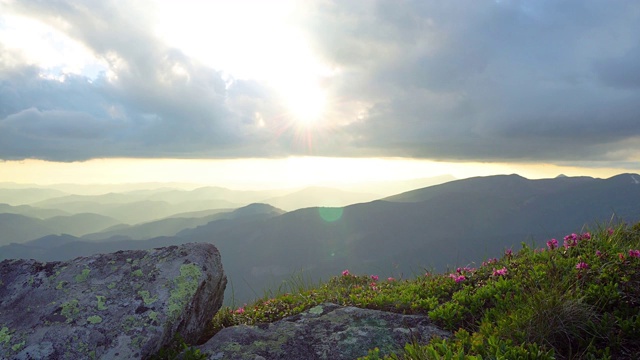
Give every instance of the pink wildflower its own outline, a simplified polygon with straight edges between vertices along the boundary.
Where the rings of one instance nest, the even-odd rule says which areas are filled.
[[[342,276],[349,276],[350,274],[349,270],[345,270],[342,272]]]
[[[624,261],[625,257],[626,256],[622,253],[618,253],[618,256],[620,260]]]
[[[507,271],[506,267],[504,267],[501,269],[496,270],[494,267],[492,275],[495,276],[503,276],[507,274]]]
[[[629,250],[629,256],[631,257],[640,258],[640,250],[636,250],[638,249],[634,250]]]
[[[244,307],[241,307],[235,310],[236,315],[237,314],[243,314],[245,311]]]
[[[511,258],[512,254],[512,249],[508,249],[505,251],[505,255],[509,258]]]
[[[558,241],[554,238],[548,241],[547,242],[547,247],[551,250],[553,250],[558,247]]]
[[[387,281],[390,282],[396,281],[395,280],[395,278],[391,277],[388,277]]]
[[[463,281],[467,279],[466,278],[464,275],[460,275],[455,278],[455,282],[458,283]]]
[[[481,264],[483,265],[481,266],[486,266],[497,262],[497,258],[492,258],[494,259],[489,259]]]
[[[573,233],[570,235],[568,235],[564,237],[564,245],[565,249],[569,249],[568,248],[577,246],[579,238],[579,237],[577,234]]]
[[[596,250],[595,255],[599,257],[603,256],[602,255],[602,253],[598,250]]]
[[[379,280],[379,276],[375,275],[371,275],[370,277],[374,282]]]
[[[590,240],[591,238],[591,234],[588,232],[586,232],[582,234],[580,239],[583,240]]]
[[[587,263],[583,262],[578,262],[580,263],[576,264],[576,269],[588,269],[588,267],[589,267]]]
[[[608,228],[607,233],[608,231],[608,235],[613,235],[614,233],[614,232],[613,228]]]

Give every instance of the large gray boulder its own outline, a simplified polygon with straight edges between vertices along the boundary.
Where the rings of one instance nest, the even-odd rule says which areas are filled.
[[[186,338],[197,337],[221,306],[226,282],[218,250],[211,244],[195,243],[143,251],[124,251],[78,258],[70,261],[42,263],[32,260],[6,260],[0,263],[0,359],[138,359],[148,357],[170,342],[177,332]]]
[[[299,360],[326,359],[334,360],[345,359],[354,359],[366,355],[368,350],[378,347],[381,353],[386,354],[402,349],[408,341],[426,342],[433,336],[448,338],[451,334],[432,325],[427,316],[408,315],[351,307],[342,307],[335,304],[325,303],[300,314],[273,323],[254,326],[236,326],[223,329],[198,349],[210,359],[246,359],[250,360],[265,359]]]

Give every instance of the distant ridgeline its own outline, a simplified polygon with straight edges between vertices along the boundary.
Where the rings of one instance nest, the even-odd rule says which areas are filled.
[[[225,301],[240,304],[264,294],[265,289],[286,288],[298,276],[313,280],[326,279],[348,267],[355,273],[376,273],[382,276],[406,277],[429,270],[441,271],[459,266],[478,264],[501,253],[505,248],[519,247],[522,242],[539,245],[551,238],[580,229],[587,224],[633,223],[640,220],[640,174],[622,174],[608,179],[563,176],[552,179],[529,180],[517,175],[480,177],[454,181],[411,191],[378,200],[337,207],[309,207],[287,212],[273,206],[287,194],[244,192],[230,195],[229,191],[216,188],[188,191],[163,189],[102,195],[97,197],[42,192],[30,195],[31,203],[0,205],[0,258],[31,258],[43,261],[62,260],[92,254],[128,249],[142,249],[193,242],[213,243],[220,251],[230,283]],[[9,197],[10,189],[0,189],[0,199]]]

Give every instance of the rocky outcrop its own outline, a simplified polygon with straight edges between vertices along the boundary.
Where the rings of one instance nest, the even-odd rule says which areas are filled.
[[[350,307],[343,307],[328,303],[314,307],[303,313],[273,323],[254,326],[236,326],[223,329],[198,349],[210,359],[284,359],[329,359],[333,360],[344,359],[354,359],[367,354],[368,350],[378,347],[381,353],[386,354],[403,348],[406,343],[412,341],[425,342],[433,336],[450,337],[449,333],[434,327],[427,316],[407,315]]]
[[[185,338],[197,338],[220,307],[226,282],[218,250],[211,244],[198,243],[141,251],[125,251],[79,258],[66,262],[39,263],[33,260],[7,260],[0,263],[0,359],[138,359],[148,357],[170,342],[178,332]]]

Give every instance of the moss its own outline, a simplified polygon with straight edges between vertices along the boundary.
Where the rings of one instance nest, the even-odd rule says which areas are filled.
[[[56,270],[55,275],[51,278],[55,278],[58,277],[61,273],[63,271],[68,267],[66,266],[61,267],[60,269]]]
[[[100,323],[102,322],[102,318],[100,316],[94,315],[87,318],[87,322],[89,322],[91,324],[95,324]]]
[[[139,291],[138,290],[138,295],[142,297],[143,301],[146,306],[149,306],[156,302],[158,298],[157,296],[151,297],[149,291],[143,290]]]
[[[64,288],[63,287],[68,283],[65,281],[61,281],[57,283],[56,289],[60,290]]]
[[[105,296],[96,295],[97,301],[97,309],[101,311],[106,310],[107,308],[105,305],[106,300]]]
[[[66,317],[66,321],[67,323],[71,323],[76,315],[79,313],[78,300],[73,300],[62,304],[60,314]]]
[[[168,306],[169,316],[172,320],[175,320],[184,308],[188,301],[196,292],[201,274],[201,271],[197,264],[185,264],[180,267],[180,275],[173,282],[174,288],[170,291],[169,304]]]
[[[157,312],[153,311],[151,311],[148,315],[149,319],[156,323],[159,323],[158,314]]]
[[[126,333],[130,333],[133,329],[139,325],[138,322],[134,316],[127,316],[129,317],[125,318],[122,324],[122,327]]]
[[[110,283],[107,287],[109,289],[114,289],[116,287],[116,283],[114,282]]]
[[[76,282],[80,283],[81,282],[85,282],[88,278],[91,270],[86,268],[84,269],[83,269],[81,274],[76,275],[75,278]]]
[[[139,335],[133,338],[132,339],[130,345],[133,348],[139,349],[140,348],[142,343],[146,340],[144,337]]]
[[[309,308],[309,313],[316,315],[321,315],[323,312],[323,307],[320,305],[314,307],[310,309]]]
[[[19,351],[26,343],[26,340],[23,340],[22,342],[15,344],[11,347],[11,350],[15,352]]]
[[[11,334],[8,328],[6,326],[1,328],[0,329],[0,344],[4,343],[4,346],[8,345],[11,339]]]
[[[141,269],[138,269],[133,272],[132,271],[132,275],[138,277],[142,277],[143,275],[143,273]]]

